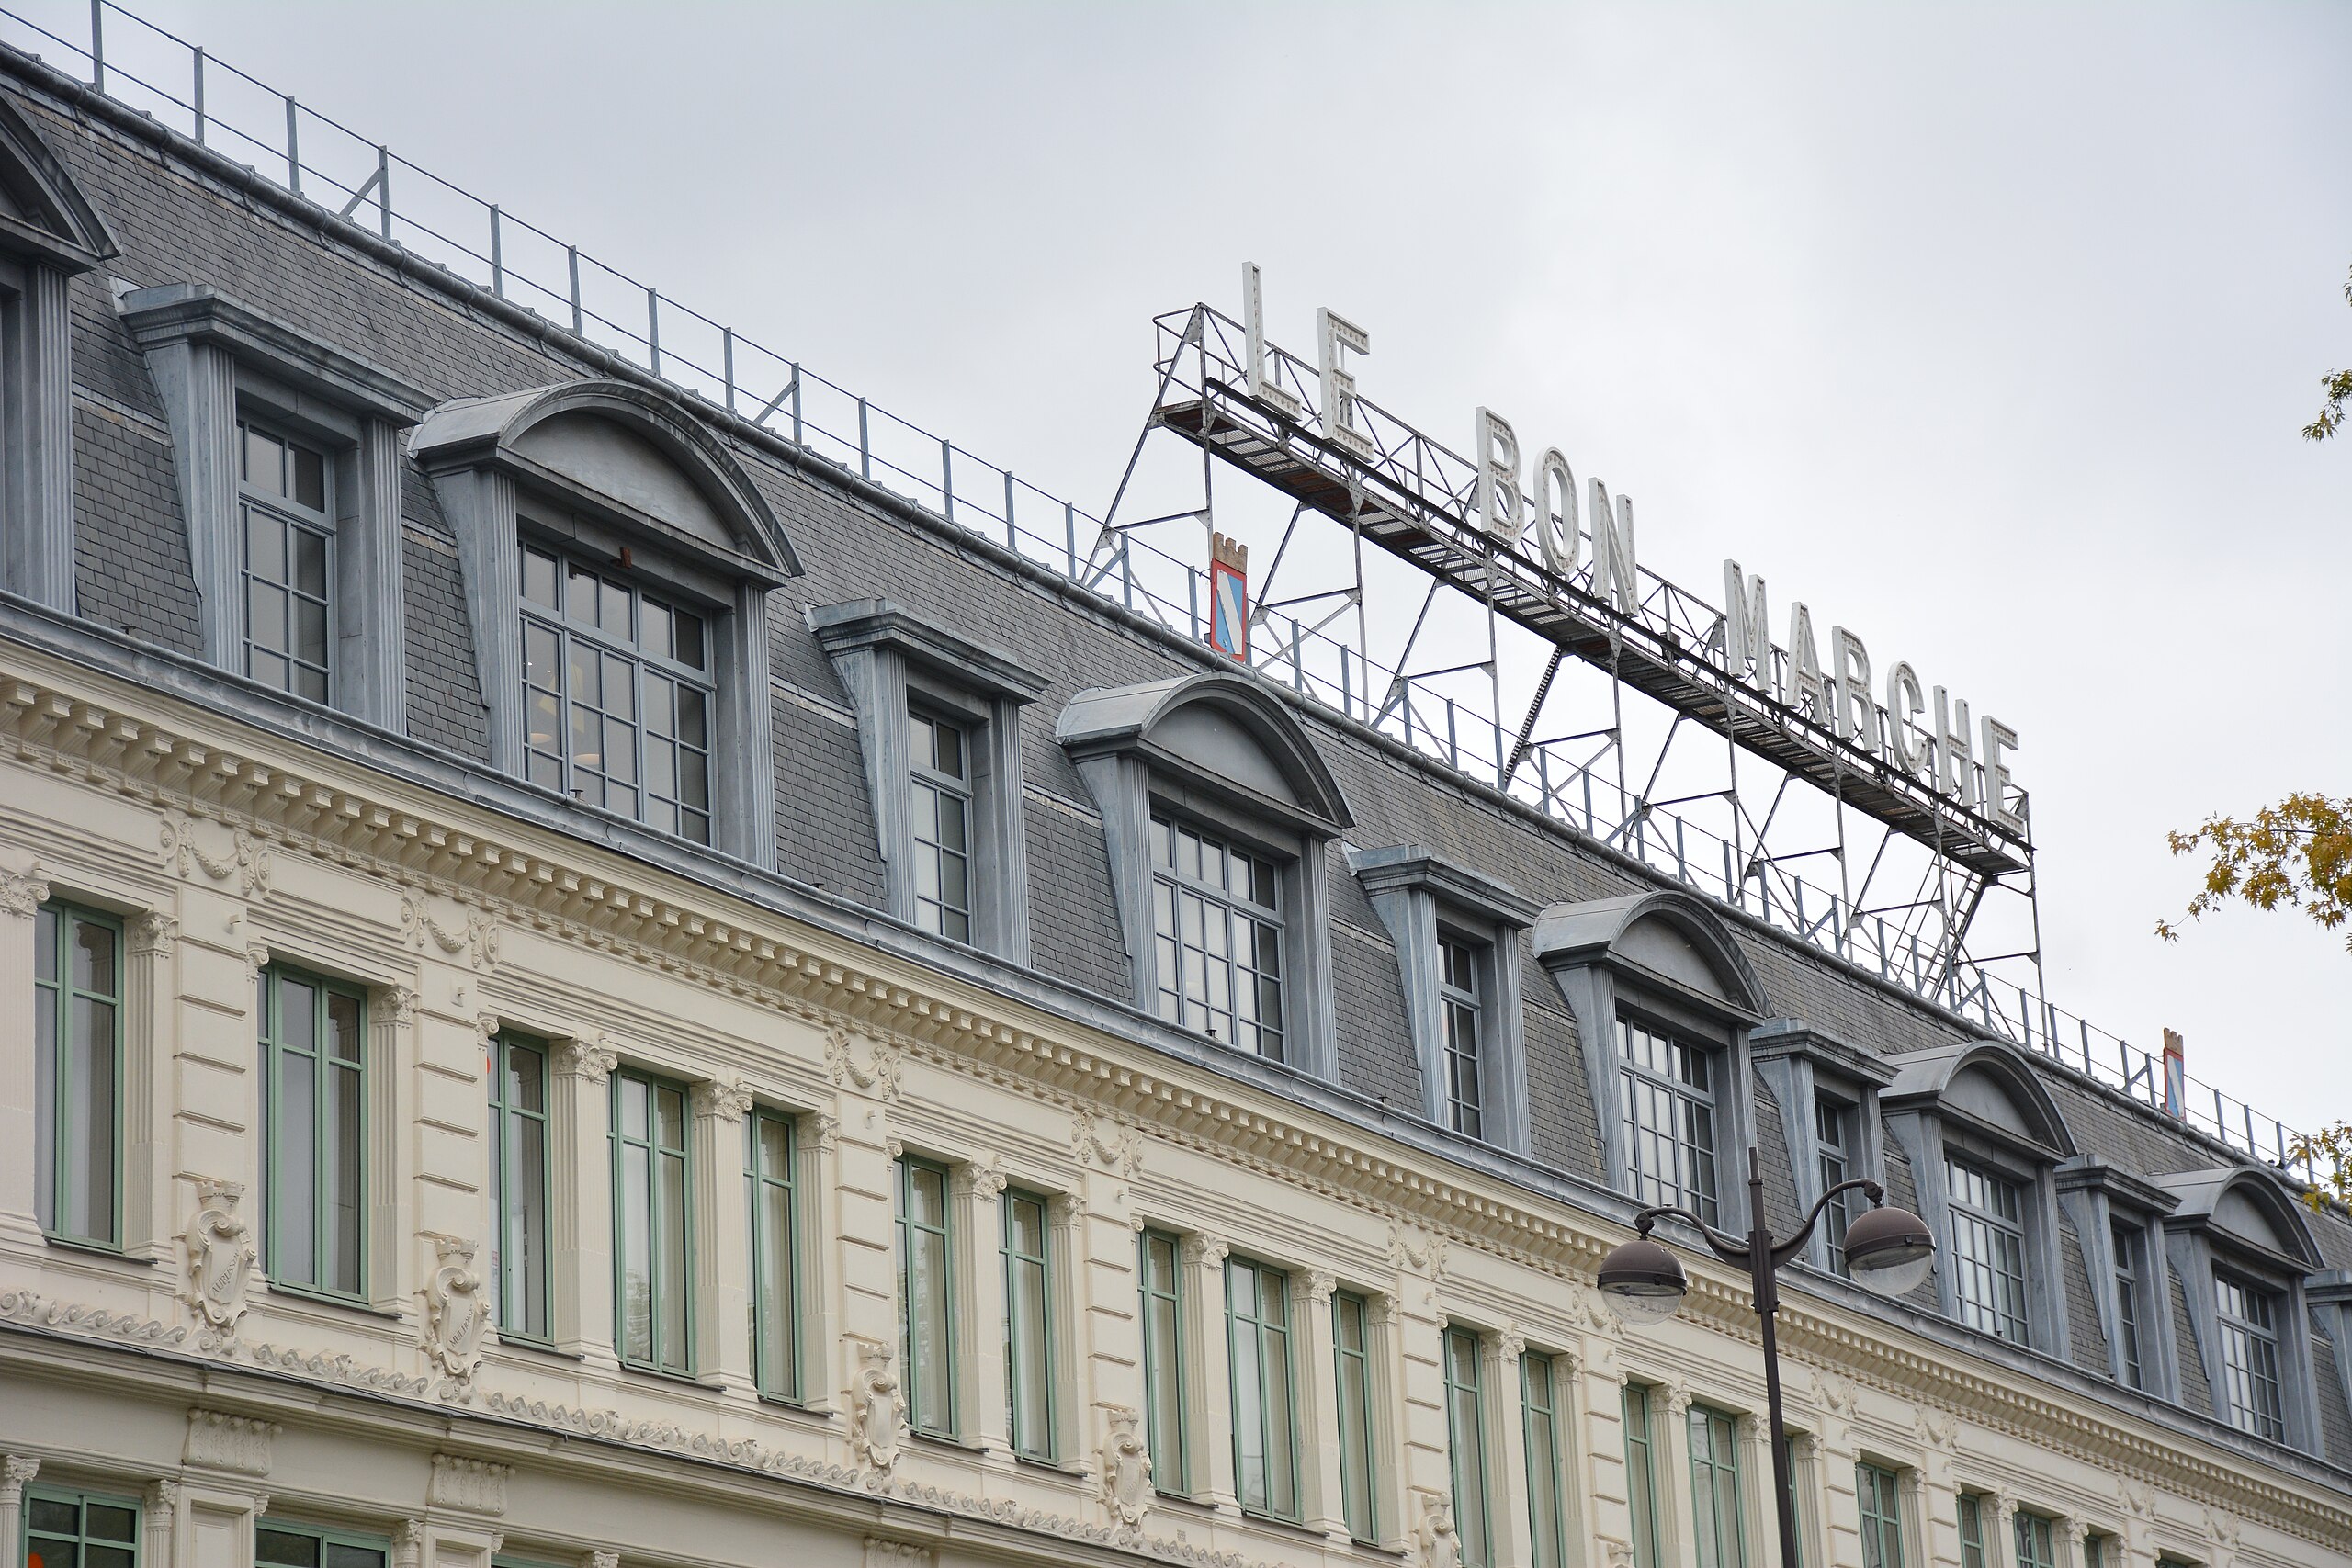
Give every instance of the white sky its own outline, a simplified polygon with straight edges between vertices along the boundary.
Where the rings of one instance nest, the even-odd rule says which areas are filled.
[[[2163,832],[2301,788],[2352,794],[2352,442],[2303,443],[2323,372],[2352,364],[2352,163],[2343,135],[2352,7],[2312,6],[225,6],[150,0],[143,13],[433,170],[1082,506],[1105,506],[1150,398],[1151,316],[1203,299],[1233,312],[1240,260],[1265,265],[1272,335],[1310,355],[1312,308],[1327,303],[1372,331],[1363,391],[1461,450],[1482,402],[1638,500],[1643,564],[1713,600],[1727,555],[1836,622],[2018,728],[2018,779],[2032,791],[2052,998],[2140,1044],[2184,1029],[2193,1073],[2295,1124],[2352,1115],[2352,953],[2295,917],[2231,912],[2167,949],[2150,931],[2194,890]],[[78,39],[84,8],[30,0]]]

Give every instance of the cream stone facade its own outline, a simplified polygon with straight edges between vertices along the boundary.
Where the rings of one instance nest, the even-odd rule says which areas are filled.
[[[218,156],[10,55],[14,229],[72,218],[75,592],[28,574],[0,604],[0,1006],[114,1028],[117,1134],[62,1118],[38,1043],[0,1031],[0,1540],[54,1567],[71,1515],[92,1568],[961,1568],[984,1562],[1713,1568],[1773,1561],[1758,1327],[1742,1278],[1693,1260],[1681,1314],[1645,1331],[1623,1327],[1594,1291],[1600,1257],[1630,1233],[1612,1022],[1640,1017],[1720,1043],[1715,1096],[1726,1155],[1754,1143],[1789,1201],[1820,1185],[1799,1149],[1794,1085],[1852,1080],[1856,1173],[1883,1176],[1950,1247],[1961,1198],[1942,1182],[1948,1151],[2015,1163],[2024,1214],[2016,1325],[1973,1325],[1933,1288],[1902,1303],[1792,1269],[1781,1314],[1804,1562],[1849,1568],[2285,1568],[2352,1562],[2352,1423],[2343,1377],[2352,1226],[2302,1213],[2283,1183],[2143,1107],[1797,948],[1328,715],[1023,574],[779,441],[397,258],[323,210],[242,184]],[[513,573],[517,486],[668,545],[710,625],[724,743],[780,759],[762,802],[741,756],[715,756],[714,828],[703,844],[527,787],[527,717],[498,738],[529,655],[490,647],[526,585]],[[187,442],[207,427],[171,400],[184,339],[306,379],[305,396],[358,407],[340,452],[377,476],[345,521],[405,519],[405,589],[370,582],[337,614],[368,662],[356,707],[267,692],[198,626],[200,551],[139,553],[200,526]],[[1145,837],[1180,800],[1211,822],[1260,811],[1265,874],[1284,877],[1286,1056],[1153,1015]],[[1363,1064],[1391,1041],[1397,1082],[1416,1060],[1395,987],[1412,984],[1412,920],[1486,923],[1518,1077],[1487,1084],[1498,1132],[1439,1125]],[[978,916],[969,942],[926,934],[890,813],[839,804],[907,779],[910,713],[990,735],[996,857],[974,874],[1024,880]],[[302,1058],[353,1100],[315,1147],[287,1127],[289,976],[306,997],[334,993],[357,1034]],[[2269,1291],[2276,1389],[2217,1396],[2233,1373],[2212,1295],[2240,1270]],[[938,1326],[910,1326],[908,1171],[937,1171],[946,1260]],[[71,915],[111,942],[116,969],[85,985],[39,945]],[[544,1057],[544,1102],[502,1100],[499,1051],[514,1041]],[[543,1139],[545,1191],[517,1198],[499,1138]],[[1052,682],[962,628],[994,603]],[[119,1188],[112,1221],[63,1222],[59,1182]],[[622,456],[566,466],[524,405]],[[2111,1228],[2156,1239],[2119,1298]]]

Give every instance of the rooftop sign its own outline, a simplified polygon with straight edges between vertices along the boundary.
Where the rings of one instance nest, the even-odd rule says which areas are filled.
[[[1878,674],[1863,639],[1839,624],[1820,640],[1808,605],[1792,603],[1781,641],[1772,639],[1766,581],[1726,560],[1723,610],[1639,566],[1632,500],[1589,473],[1582,484],[1560,446],[1530,453],[1511,423],[1487,407],[1474,411],[1470,458],[1441,445],[1362,395],[1360,367],[1371,351],[1370,333],[1327,309],[1318,310],[1314,359],[1294,355],[1266,340],[1260,269],[1245,265],[1240,322],[1200,305],[1187,344],[1161,366],[1163,394],[1155,419],[1555,642],[1558,646],[1984,875],[1998,876],[2030,863],[2026,800],[2012,773],[2018,732],[1897,660]],[[1197,355],[1198,375],[1175,363]]]

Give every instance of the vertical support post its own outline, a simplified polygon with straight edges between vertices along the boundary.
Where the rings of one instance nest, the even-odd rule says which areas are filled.
[[[868,405],[865,397],[860,396],[857,400],[858,442],[861,477],[870,481],[872,475],[868,426]]]
[[[730,414],[736,412],[736,388],[734,366],[734,336],[731,327],[722,327],[722,368],[724,386],[725,406]]]
[[[1074,581],[1079,577],[1079,569],[1076,552],[1076,526],[1074,503],[1065,502],[1065,538],[1067,570],[1068,576]]]
[[[490,256],[492,274],[492,288],[494,296],[503,298],[503,243],[502,238],[502,212],[499,204],[490,205]]]
[[[287,134],[288,187],[290,193],[297,196],[301,195],[300,166],[299,151],[298,104],[291,94],[285,96]]]
[[[793,439],[796,445],[803,445],[802,389],[800,367],[796,363],[789,364]]]
[[[648,339],[651,372],[658,377],[662,374],[661,349],[659,335],[659,298],[657,289],[650,287],[647,290],[648,301]]]
[[[580,277],[579,254],[576,244],[567,245],[570,295],[571,312],[571,330],[575,335],[584,336],[584,321]]]
[[[389,191],[389,152],[387,145],[379,144],[378,150],[377,194],[379,207],[379,231],[383,238],[389,241],[392,238],[391,207]]]
[[[90,8],[91,21],[91,43],[90,51],[93,72],[93,86],[102,94],[105,90],[105,65],[103,34],[103,11],[105,0],[92,0]]]
[[[205,73],[206,51],[200,46],[194,48],[192,57],[194,137],[199,145],[205,144],[207,140],[207,119],[205,103]]]
[[[944,436],[940,442],[942,464],[942,514],[954,521],[954,497],[952,484],[952,444]]]
[[[1008,469],[1004,474],[1006,539],[1008,548],[1017,549],[1017,537],[1015,523],[1015,485],[1013,477]]]

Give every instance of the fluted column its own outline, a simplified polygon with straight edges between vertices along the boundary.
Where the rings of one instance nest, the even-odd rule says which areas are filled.
[[[23,1538],[23,1496],[25,1485],[38,1475],[41,1461],[36,1457],[8,1454],[0,1457],[0,1542],[7,1543],[5,1549],[13,1553]]]
[[[1306,1527],[1344,1541],[1347,1534],[1341,1495],[1337,1403],[1333,1393],[1334,1370],[1331,1312],[1337,1280],[1330,1273],[1314,1271],[1294,1275],[1290,1309],[1294,1344],[1296,1348],[1294,1397],[1296,1404],[1301,1520]]]
[[[958,1435],[992,1450],[1011,1451],[1010,1415],[1006,1398],[1008,1313],[1003,1266],[1001,1198],[1007,1179],[995,1169],[966,1164],[956,1168],[950,1181],[953,1207],[951,1251],[963,1273],[956,1297],[958,1386],[956,1391]]]
[[[125,921],[123,1127],[123,1242],[127,1255],[166,1263],[175,1256],[172,1229],[169,1151],[173,1113],[169,1099],[171,1043],[166,1035],[175,1011],[173,972],[178,929],[177,919],[159,912],[144,912]]]
[[[1220,1238],[1200,1235],[1187,1240],[1182,1252],[1190,1278],[1188,1294],[1194,1306],[1188,1324],[1190,1364],[1200,1369],[1193,1390],[1193,1474],[1204,1482],[1195,1493],[1202,1501],[1219,1507],[1238,1506],[1232,1438],[1230,1348],[1227,1317],[1226,1262],[1230,1247]]]

